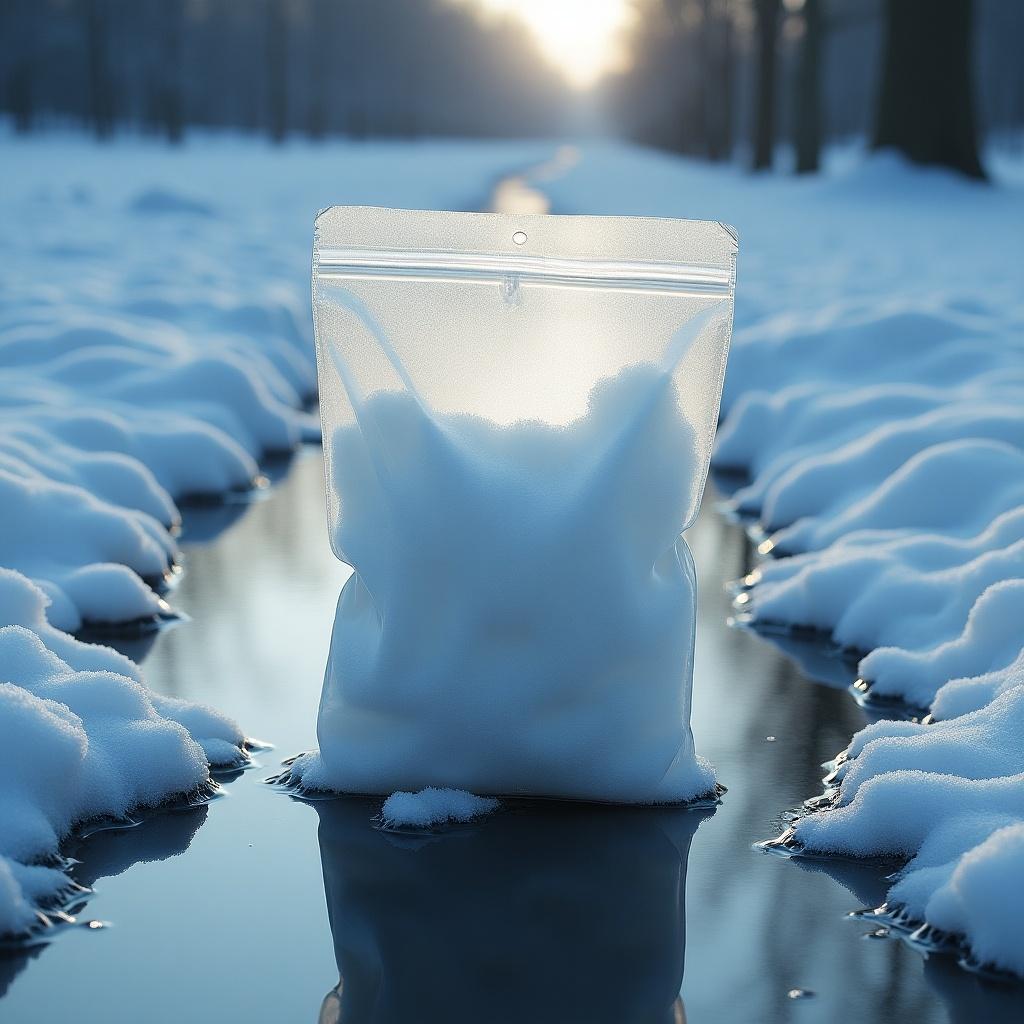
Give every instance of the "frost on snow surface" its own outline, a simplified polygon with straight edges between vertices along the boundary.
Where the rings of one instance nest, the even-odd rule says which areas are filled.
[[[723,217],[738,225],[742,241],[735,330],[714,463],[740,482],[726,506],[749,522],[767,558],[737,585],[737,618],[771,632],[811,628],[854,659],[867,696],[901,702],[925,715],[923,722],[881,721],[859,732],[827,780],[829,788],[784,838],[790,846],[824,853],[909,859],[889,895],[888,911],[920,941],[956,950],[970,965],[1024,973],[1024,510],[1024,313],[1019,292],[1024,255],[1024,191],[1010,183],[981,188],[940,172],[920,171],[884,155],[805,183],[768,178],[754,183],[729,170],[707,171],[671,158],[610,145],[547,186],[560,212]]]
[[[491,813],[499,807],[498,799],[477,796],[462,790],[429,787],[414,793],[401,791],[393,793],[385,800],[380,813],[381,823],[385,829],[406,828],[430,828],[452,823],[466,822]]]
[[[315,212],[333,202],[461,208],[505,168],[537,160],[551,147],[508,144],[336,145],[276,148],[232,138],[198,138],[175,150],[141,140],[120,140],[102,148],[72,135],[16,139],[1,129],[4,181],[0,243],[0,734],[0,937],[45,926],[39,909],[58,908],[75,889],[59,860],[59,843],[78,825],[208,793],[211,767],[237,766],[246,760],[241,730],[220,711],[147,691],[136,665],[111,649],[82,643],[69,634],[90,626],[123,627],[164,617],[171,610],[160,593],[179,556],[176,540],[182,503],[250,491],[260,484],[259,459],[319,436],[318,422],[306,409],[316,383],[308,304],[308,245]],[[408,172],[410,150],[415,152],[416,174]]]

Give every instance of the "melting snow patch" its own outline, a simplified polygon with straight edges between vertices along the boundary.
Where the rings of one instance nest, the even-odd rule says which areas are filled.
[[[968,965],[983,968],[993,967],[1024,976],[1024,888],[1021,884],[1021,873],[1024,866],[1024,823],[1016,822],[996,829],[982,842],[958,856],[954,855],[941,870],[943,877],[929,897],[920,916],[934,927],[953,935],[962,935],[970,952]],[[903,883],[909,887],[917,873],[912,866]]]
[[[952,679],[940,688],[931,706],[931,717],[938,720],[954,718],[982,708],[1006,691],[1016,687],[1024,687],[1024,649],[1013,662],[1006,666],[977,675]]]
[[[1013,229],[1024,208],[1019,188],[978,191],[952,178],[927,177],[895,160],[875,160],[844,177],[824,175],[805,187],[767,179],[738,188],[725,174],[619,147],[606,147],[548,186],[560,210],[676,216],[685,194],[688,216],[727,216],[743,230],[745,255],[714,465],[746,480],[727,505],[749,520],[773,556],[739,582],[738,618],[771,630],[809,628],[829,635],[840,649],[866,654],[859,667],[872,695],[930,710],[927,723],[882,722],[859,733],[829,780],[833,787],[795,827],[788,841],[820,853],[913,858],[890,894],[890,905],[923,944],[946,945],[971,965],[1024,973],[1024,921],[1019,880],[1024,874],[1024,632],[1024,321],[1020,299],[1021,235]]]
[[[68,875],[41,862],[58,862],[59,843],[78,826],[95,818],[124,819],[137,809],[157,807],[171,800],[205,798],[214,790],[209,765],[237,765],[245,760],[243,735],[235,724],[216,711],[149,692],[140,681],[137,666],[112,649],[82,643],[46,621],[47,596],[21,574],[0,569],[0,775],[5,781],[0,793],[0,934],[24,934],[45,922],[36,911],[60,905],[62,896],[75,889]]]
[[[84,206],[53,196],[48,204],[15,204],[3,241],[4,273],[0,288],[0,503],[5,512],[0,564],[23,572],[51,594],[53,622],[72,631],[91,624],[114,625],[158,618],[168,611],[155,592],[177,554],[171,532],[181,523],[177,502],[252,488],[258,477],[257,460],[265,453],[291,450],[303,439],[317,436],[316,422],[302,407],[315,391],[315,373],[311,339],[302,326],[299,282],[282,281],[274,259],[238,259],[239,248],[254,247],[267,226],[252,218],[225,218],[211,198],[186,195],[173,183],[149,181],[125,206],[121,195],[99,183],[94,201]],[[10,183],[14,195],[51,169],[32,164],[32,145],[9,153],[17,166]],[[90,238],[89,246],[67,247],[68,237]]]
[[[153,592],[176,552],[168,532],[181,522],[176,505],[197,497],[207,500],[253,488],[261,456],[319,438],[319,421],[303,408],[317,393],[308,299],[308,234],[314,215],[341,191],[353,203],[462,209],[466,191],[548,151],[550,146],[415,144],[418,175],[399,174],[403,155],[393,147],[334,145],[275,154],[255,143],[192,144],[175,153],[149,143],[120,141],[114,152],[60,134],[26,140],[6,139],[0,286],[0,506],[5,514],[0,539],[0,565],[19,569],[50,593],[52,622],[72,631],[89,622],[114,624],[159,616],[164,609]]]
[[[973,968],[1024,973],[1024,910],[1019,882],[1024,865],[1024,686],[1018,685],[1005,690],[989,704],[959,718],[927,725],[881,721],[858,733],[827,781],[837,787],[830,805],[796,821],[784,840],[802,850],[858,856],[896,856],[910,859],[891,890],[884,910],[921,945],[956,952]]]
[[[1024,448],[1024,345],[1019,322],[1003,321],[977,301],[973,310],[896,301],[873,312],[847,302],[815,315],[767,318],[736,336],[716,456],[718,466],[749,477],[727,505],[742,517],[754,517],[773,557],[736,584],[739,620],[767,629],[812,629],[830,636],[839,650],[861,652],[858,686],[873,700],[893,700],[930,712],[923,722],[881,721],[858,732],[826,780],[829,788],[780,840],[787,847],[815,853],[908,859],[889,895],[884,913],[920,947],[954,952],[969,967],[1024,974],[1024,911],[1019,898],[1024,867]]]
[[[962,677],[980,675],[1005,668],[1015,661],[1022,648],[1021,624],[1024,620],[1024,578],[1012,578],[993,584],[983,592],[970,609],[961,632],[951,639],[917,649],[898,647],[879,647],[861,661],[859,671],[862,678],[870,682],[872,692],[889,696],[900,696],[917,707],[928,707],[941,687],[948,681]]]

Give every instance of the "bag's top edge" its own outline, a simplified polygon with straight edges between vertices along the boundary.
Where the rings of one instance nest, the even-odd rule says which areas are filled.
[[[316,222],[349,215],[381,214],[449,219],[456,218],[502,221],[509,223],[527,222],[574,221],[637,223],[657,223],[681,225],[699,225],[719,228],[734,239],[738,239],[737,228],[725,222],[701,219],[654,216],[576,214],[518,214],[488,211],[447,211],[443,210],[339,204],[319,209],[315,218]]]
[[[575,257],[685,263],[697,265],[726,266],[734,262],[739,245],[736,230],[723,222],[654,217],[495,213],[397,209],[363,206],[335,206],[320,210],[315,221],[315,244],[317,249],[336,246],[396,251],[418,250]]]

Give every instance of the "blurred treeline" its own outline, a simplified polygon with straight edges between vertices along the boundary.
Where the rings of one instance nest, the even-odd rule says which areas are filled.
[[[598,131],[716,160],[742,156],[756,166],[769,164],[779,143],[792,143],[801,169],[814,170],[822,143],[842,137],[878,135],[878,96],[883,89],[887,7],[919,20],[921,46],[962,46],[970,61],[961,79],[932,67],[968,104],[972,134],[1020,139],[1024,118],[1024,0],[631,0],[636,11],[627,67],[584,94],[574,90],[540,52],[530,32],[514,18],[481,17],[471,0],[3,0],[0,4],[0,105],[20,132],[60,123],[82,124],[103,138],[122,128],[154,132],[176,142],[192,127],[241,129],[281,140],[291,135],[369,137],[430,135],[535,136]],[[936,95],[939,117],[953,99]],[[913,53],[893,65],[915,64]],[[972,33],[956,21],[968,17]]]
[[[820,149],[826,142],[863,137],[878,145],[891,144],[881,111],[895,108],[898,119],[927,121],[928,151],[938,135],[958,133],[1020,147],[1024,140],[1024,0],[640,0],[641,17],[630,70],[603,85],[614,123],[633,137],[654,145],[716,160],[740,155],[755,167],[770,165],[777,144],[789,144],[796,169],[815,170]],[[957,167],[958,160],[937,160]]]
[[[178,140],[189,127],[230,128],[266,133],[277,141],[294,133],[308,136],[549,135],[561,129],[565,88],[557,70],[539,61],[527,30],[512,19],[484,26],[469,8],[443,0],[1,0],[0,5],[0,101],[20,131],[61,120],[86,124],[101,138],[127,126]]]

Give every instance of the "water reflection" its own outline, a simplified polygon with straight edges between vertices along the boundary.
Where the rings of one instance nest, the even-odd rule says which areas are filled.
[[[924,957],[924,977],[929,986],[939,995],[945,1006],[949,1024],[975,1024],[983,1020],[988,1024],[1018,1024],[1024,1017],[1024,995],[1019,984],[1009,981],[994,980],[969,973],[958,966],[954,957],[940,954],[928,955],[916,951],[911,955]],[[889,873],[898,869],[898,862],[883,863],[842,859],[811,859],[797,858],[790,861],[805,871],[824,874],[853,894],[856,903],[865,908],[876,907],[883,903],[891,883]],[[851,919],[848,926],[865,938],[884,938],[891,943],[900,943],[899,932],[873,926],[870,920]]]
[[[978,1024],[983,1021],[987,1024],[1019,1024],[1024,1017],[1024,999],[1019,985],[989,981],[970,974],[957,966],[952,957],[939,957],[927,958],[924,968],[925,977],[932,988],[938,992],[947,1008],[949,1024]]]
[[[138,863],[166,860],[184,853],[190,845],[196,833],[206,819],[208,808],[206,804],[155,814],[132,827],[105,829],[63,844],[61,852],[72,860],[71,878],[86,889],[91,889],[100,879],[119,875]],[[11,983],[26,966],[48,948],[48,943],[18,948],[0,950],[0,997],[4,996]],[[68,908],[72,914],[80,915],[88,904],[87,892],[81,900]]]
[[[263,492],[258,492],[247,501],[241,499],[232,501],[184,504],[180,508],[182,515],[182,541],[192,544],[211,544],[220,535],[236,523],[246,512],[250,503],[261,500],[264,496]]]
[[[325,891],[340,979],[323,1001],[320,1024],[506,1022],[559,1022],[674,1024],[686,1020],[679,994],[683,973],[685,938],[685,877],[690,843],[697,826],[712,812],[671,808],[623,808],[545,803],[511,807],[472,827],[435,835],[384,833],[371,825],[377,803],[355,799],[316,802]]]
[[[198,830],[206,820],[209,808],[207,804],[174,810],[167,810],[156,813],[130,828],[114,828],[96,832],[84,838],[65,844],[64,853],[79,862],[72,867],[73,880],[90,889],[100,879],[119,875],[136,864],[163,860],[181,855],[188,849]]]
[[[828,642],[783,634],[771,634],[762,632],[757,634],[761,640],[774,646],[795,664],[806,679],[845,690],[852,684],[857,675],[856,660],[848,660],[839,655]]]

